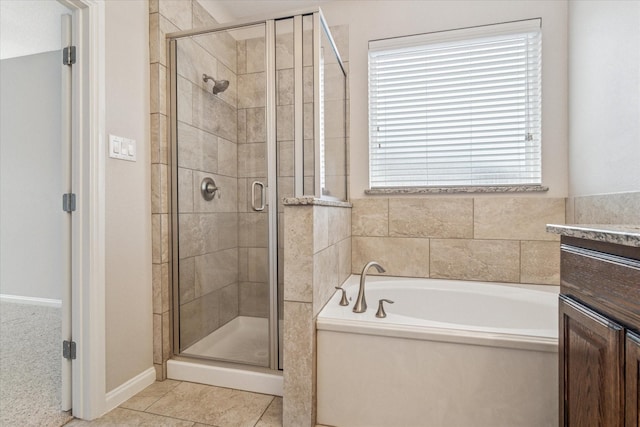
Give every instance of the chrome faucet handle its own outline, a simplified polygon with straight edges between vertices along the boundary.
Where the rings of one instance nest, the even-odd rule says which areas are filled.
[[[385,302],[391,304],[395,302],[387,299],[380,299],[379,302],[378,309],[375,316],[379,318],[384,318],[387,316],[383,305]]]
[[[343,291],[342,292],[342,296],[339,305],[343,306],[347,306],[349,305],[349,301],[347,299],[346,294],[346,290],[341,287],[335,287],[335,289]]]

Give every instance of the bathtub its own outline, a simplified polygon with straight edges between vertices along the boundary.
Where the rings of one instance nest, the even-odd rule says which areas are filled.
[[[343,285],[351,302],[347,307],[339,306],[340,296],[338,291],[319,314],[317,320],[317,424],[336,426],[435,426],[492,426],[558,426],[558,420],[557,287],[458,281],[434,279],[415,279],[368,276],[366,289],[367,311],[361,314],[352,313],[352,308],[358,292],[359,276],[351,276]],[[385,304],[386,319],[375,318],[378,300],[383,298],[394,300],[395,304]]]

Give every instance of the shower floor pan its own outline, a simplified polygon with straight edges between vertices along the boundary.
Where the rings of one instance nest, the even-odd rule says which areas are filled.
[[[243,316],[239,316],[184,350],[181,354],[187,356],[205,357],[220,360],[262,366],[269,366],[269,330],[268,319]]]

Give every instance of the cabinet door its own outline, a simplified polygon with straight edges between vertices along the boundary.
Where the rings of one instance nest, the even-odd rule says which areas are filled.
[[[584,306],[561,294],[559,307],[560,319],[559,343],[560,369],[560,424],[566,426],[582,427],[587,426],[620,427],[624,425],[624,386],[623,382],[624,356],[624,331],[622,327]]]
[[[626,350],[626,367],[625,371],[626,395],[626,427],[636,427],[640,426],[640,336],[627,331]]]

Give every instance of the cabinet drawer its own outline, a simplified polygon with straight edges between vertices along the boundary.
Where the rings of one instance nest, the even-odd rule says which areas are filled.
[[[629,326],[634,329],[640,329],[640,265],[640,261],[602,253],[588,249],[562,245],[561,250],[561,293],[569,295]]]

